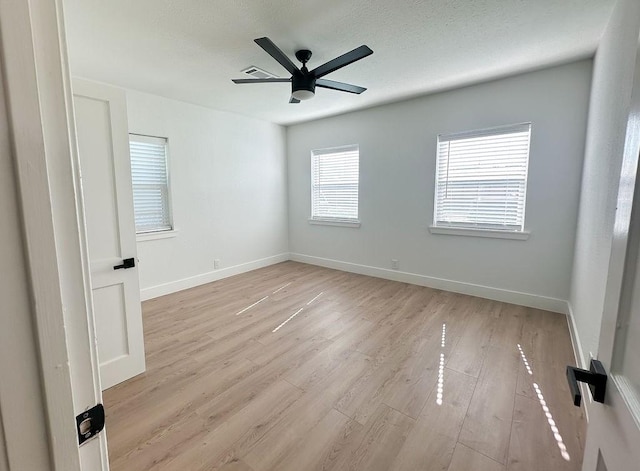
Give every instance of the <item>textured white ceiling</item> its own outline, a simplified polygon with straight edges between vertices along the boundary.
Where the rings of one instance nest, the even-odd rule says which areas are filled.
[[[609,16],[614,0],[232,0],[64,0],[66,25],[72,74],[79,76],[283,124],[288,124],[340,113],[412,96],[472,83],[592,55]],[[313,51],[309,69],[365,43],[375,51],[373,55],[329,75],[328,79],[348,82],[369,88],[361,96],[318,88],[314,100],[289,105],[290,84],[267,84],[235,85],[231,78],[242,78],[241,70],[253,64],[279,76],[289,77],[284,69],[253,42],[254,38],[268,36],[296,62],[293,52],[304,47]]]

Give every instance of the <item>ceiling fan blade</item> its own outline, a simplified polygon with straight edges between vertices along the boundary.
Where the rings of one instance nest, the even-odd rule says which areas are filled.
[[[263,37],[253,40],[277,61],[292,75],[293,75],[299,72],[299,70],[293,62],[285,55],[283,51],[278,48],[268,37]]]
[[[373,52],[368,46],[363,45],[336,58],[316,68],[309,73],[317,78],[323,77],[323,76],[372,54]]]
[[[300,100],[297,99],[292,96],[291,97],[289,103],[291,104],[295,104],[300,103]]]
[[[254,79],[232,79],[233,82],[237,84],[256,83],[280,83],[289,82],[292,80],[289,78],[256,78]]]
[[[360,94],[368,89],[354,85],[341,82],[333,81],[325,79],[318,79],[316,82],[316,86],[318,87],[347,92],[356,94]]]

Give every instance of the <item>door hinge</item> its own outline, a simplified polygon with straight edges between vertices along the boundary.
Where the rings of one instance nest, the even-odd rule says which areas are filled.
[[[96,406],[76,416],[76,422],[79,444],[81,445],[98,434],[103,430],[105,423],[105,412],[102,404],[97,404]]]

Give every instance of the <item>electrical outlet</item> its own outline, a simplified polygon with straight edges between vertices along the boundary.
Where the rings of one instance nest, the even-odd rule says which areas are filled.
[[[397,270],[399,269],[399,261],[396,259],[392,259],[391,261],[391,265],[392,269]]]
[[[219,269],[220,267],[220,260],[218,259],[214,259],[214,269]]]

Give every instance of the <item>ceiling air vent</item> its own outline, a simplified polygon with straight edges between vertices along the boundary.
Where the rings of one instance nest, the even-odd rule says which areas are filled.
[[[246,74],[254,78],[260,78],[258,79],[269,78],[277,78],[277,76],[266,71],[255,66],[251,66],[247,68],[241,71],[241,72]]]

